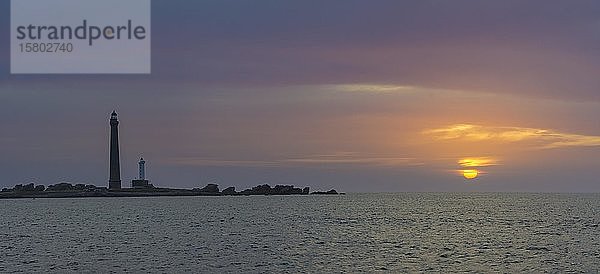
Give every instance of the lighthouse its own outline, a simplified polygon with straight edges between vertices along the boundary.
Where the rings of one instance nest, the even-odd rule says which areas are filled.
[[[142,158],[141,157],[138,163],[139,178],[131,181],[131,187],[135,189],[151,189],[155,187],[151,184],[149,182],[146,178],[145,173],[145,167],[146,161]]]
[[[110,162],[109,189],[121,189],[120,166],[119,144],[118,129],[119,122],[117,118],[117,112],[113,111],[110,118]]]
[[[145,160],[142,158],[141,157],[139,163],[138,161],[139,167],[139,179],[141,180],[145,180]]]

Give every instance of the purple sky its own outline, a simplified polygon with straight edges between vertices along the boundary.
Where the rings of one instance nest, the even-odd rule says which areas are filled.
[[[286,184],[352,192],[405,191],[500,191],[599,192],[600,184],[600,3],[596,1],[287,1],[153,1],[152,22],[152,75],[10,75],[9,36],[10,29],[9,0],[0,0],[0,41],[0,115],[5,119],[0,134],[0,186],[34,182],[48,185],[62,181],[107,185],[108,175],[108,118],[113,109],[118,111],[121,122],[122,176],[126,183],[136,175],[136,162],[141,154],[148,162],[148,177],[158,186],[193,187],[212,182],[240,189],[261,183]],[[475,166],[481,173],[479,179],[467,181],[459,173],[463,159],[487,159],[489,163]]]

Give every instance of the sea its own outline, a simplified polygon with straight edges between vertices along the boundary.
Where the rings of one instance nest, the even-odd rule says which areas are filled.
[[[600,194],[462,193],[391,193],[387,194],[352,194],[332,196],[262,196],[37,199],[0,200],[0,273],[97,273],[337,273],[470,272],[539,273],[600,272]]]

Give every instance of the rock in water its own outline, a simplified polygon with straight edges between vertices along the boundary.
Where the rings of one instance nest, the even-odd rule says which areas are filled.
[[[304,189],[303,187],[302,194],[304,195],[308,195],[310,192],[310,187],[305,187]]]
[[[225,189],[222,192],[223,195],[233,195],[237,193],[235,190],[235,187],[229,187]]]
[[[208,184],[208,185],[203,188],[202,188],[198,190],[199,192],[212,193],[218,193],[219,191],[218,185],[216,184]]]

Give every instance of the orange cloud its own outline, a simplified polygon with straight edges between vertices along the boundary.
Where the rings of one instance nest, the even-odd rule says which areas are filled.
[[[466,158],[460,159],[458,160],[458,164],[463,167],[481,167],[494,166],[499,164],[499,162],[497,159],[490,157],[474,157],[470,158]]]
[[[439,140],[481,141],[513,142],[530,141],[541,143],[540,148],[552,148],[582,146],[600,146],[600,136],[584,135],[565,133],[548,129],[544,129],[517,127],[494,127],[469,124],[455,124],[447,127],[427,130],[422,133],[433,136],[434,139]]]

